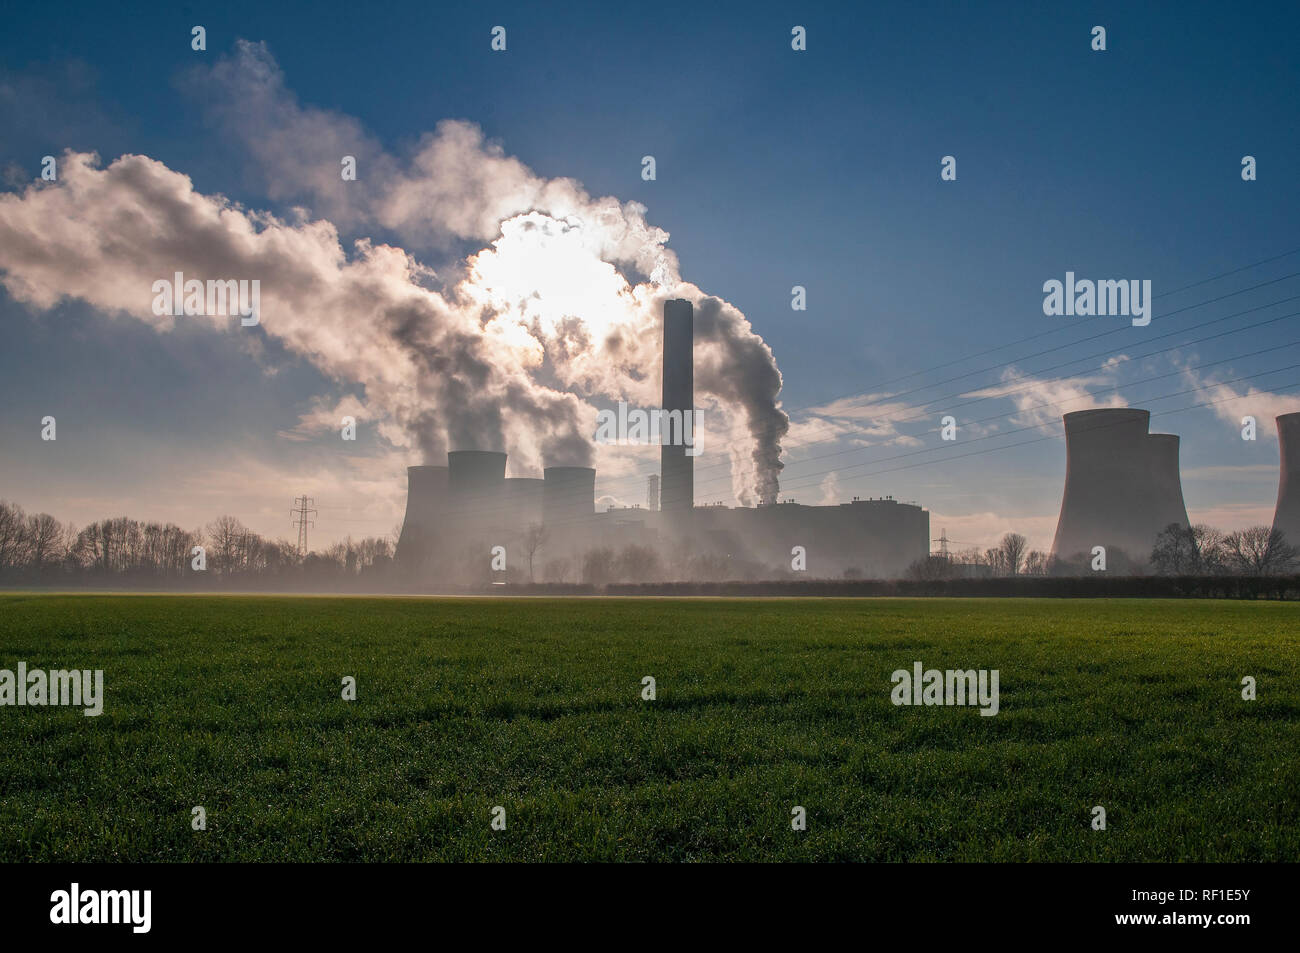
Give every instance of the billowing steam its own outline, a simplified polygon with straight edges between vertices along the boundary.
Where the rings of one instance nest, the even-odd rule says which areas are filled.
[[[257,165],[270,199],[294,205],[290,220],[198,192],[189,178],[148,157],[126,154],[102,169],[97,156],[68,152],[60,159],[58,180],[0,196],[0,280],[13,297],[45,309],[67,296],[168,329],[176,320],[204,320],[254,335],[229,317],[177,318],[152,312],[152,283],[176,272],[203,279],[260,279],[262,331],[336,380],[363,389],[363,405],[388,439],[437,462],[448,448],[507,450],[517,473],[551,465],[591,465],[596,413],[592,400],[623,399],[649,408],[658,402],[662,301],[679,296],[696,302],[696,399],[725,423],[708,425],[715,451],[722,437],[729,447],[734,496],[743,504],[776,498],[787,417],[776,402],[782,379],[769,349],[738,309],[682,280],[665,231],[646,223],[644,206],[589,196],[574,180],[539,178],[465,122],[443,122],[402,161],[384,151],[349,118],[300,107],[264,46],[241,42],[234,57],[189,78],[225,131],[237,135]],[[339,163],[346,154],[357,159],[357,180],[343,181]],[[346,250],[339,234],[360,235]]]

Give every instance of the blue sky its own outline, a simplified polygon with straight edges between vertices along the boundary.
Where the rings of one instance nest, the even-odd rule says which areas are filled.
[[[1296,5],[1064,4],[977,8],[964,4],[668,4],[623,8],[521,4],[276,5],[225,3],[122,16],[107,8],[73,5],[56,18],[28,6],[11,11],[0,44],[0,164],[11,192],[39,174],[40,156],[69,149],[145,154],[192,178],[196,189],[285,215],[286,205],[269,197],[241,142],[212,121],[193,71],[230,54],[237,38],[264,42],[301,104],[350,116],[396,154],[446,118],[467,119],[540,176],[577,178],[591,195],[643,202],[650,222],[668,231],[685,279],[739,307],[776,356],[799,443],[801,411],[852,395],[909,390],[888,404],[917,408],[901,435],[933,446],[943,397],[997,382],[997,371],[925,388],[948,377],[1010,360],[1021,375],[1101,350],[1133,356],[1182,341],[1147,339],[1300,292],[1295,278],[1162,319],[1162,313],[1300,271],[1300,254],[1157,300],[1153,324],[1034,359],[1026,355],[1112,328],[1042,314],[1042,282],[1065,275],[1151,279],[1155,295],[1300,247],[1297,14]],[[323,538],[386,532],[401,518],[402,488],[380,493],[381,473],[363,462],[384,450],[373,432],[341,453],[334,443],[276,439],[320,398],[347,391],[306,362],[273,349],[251,361],[244,343],[193,328],[163,334],[73,300],[40,312],[0,292],[7,346],[0,358],[0,496],[80,522],[121,512],[196,525],[229,510],[267,534],[288,534],[288,502],[306,485],[321,501]],[[917,458],[827,472],[908,452],[916,445],[886,437],[857,452],[799,462],[854,445],[789,446],[785,480],[798,500],[886,494],[926,504],[954,538],[987,546],[1008,528],[1050,545],[1065,462],[1059,439],[948,462],[865,476]],[[1297,408],[1276,396],[1300,393],[1300,371],[1248,381],[1267,395],[1153,419],[1153,429],[1181,433],[1184,491],[1192,517],[1231,527],[1269,518],[1276,486],[1276,444],[1269,428],[1251,445],[1228,416]],[[1106,387],[1271,347],[1275,351],[1214,368],[1223,380],[1300,362],[1300,319],[1235,330],[1286,311],[1282,306],[1192,332],[1187,340],[1228,329],[1235,333],[1102,372],[1101,359],[1062,369]],[[1224,396],[1218,391],[1144,403],[1191,386],[1180,376],[1118,390],[1127,403],[1163,411]],[[971,427],[962,438],[1018,428],[1010,400],[971,409],[1005,419]],[[34,444],[35,420],[59,412],[58,449]],[[882,387],[883,383],[1005,344],[1006,350]],[[632,479],[603,491],[630,502],[643,495]],[[508,52],[491,53],[489,30],[507,27]],[[190,50],[190,26],[206,26],[208,51]],[[940,182],[941,156],[957,157],[957,181]],[[1257,157],[1258,181],[1241,181],[1241,156]],[[807,52],[789,49],[794,24],[808,28]],[[807,287],[808,311],[790,310],[790,288]],[[1090,50],[1090,28],[1107,27],[1107,51]],[[657,180],[641,181],[641,156],[656,156]],[[701,490],[699,500],[729,497],[727,481]],[[1016,345],[1057,325],[1061,334]]]

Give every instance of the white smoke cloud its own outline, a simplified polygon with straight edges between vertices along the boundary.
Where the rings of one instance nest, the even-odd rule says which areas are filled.
[[[775,400],[782,382],[771,352],[738,309],[682,280],[666,231],[646,223],[644,205],[590,196],[574,180],[540,178],[465,121],[443,121],[403,161],[386,152],[351,118],[300,106],[264,45],[240,42],[234,56],[189,77],[213,115],[258,163],[268,197],[291,206],[288,219],[198,192],[188,177],[144,156],[125,155],[103,168],[93,154],[68,152],[60,163],[60,179],[0,197],[0,280],[14,297],[46,310],[66,296],[142,319],[164,332],[177,318],[153,315],[151,285],[177,271],[203,279],[261,279],[263,332],[338,381],[365,390],[360,400],[391,440],[436,461],[447,448],[505,449],[516,474],[555,464],[590,464],[596,413],[588,398],[611,397],[653,407],[658,401],[660,321],[664,299],[683,296],[696,303],[696,402],[706,408],[714,449],[730,456],[733,493],[741,504],[775,497],[787,419]],[[465,242],[475,251],[438,274],[408,249],[375,241],[365,230],[385,231],[414,248],[447,248]],[[342,155],[358,157],[358,180],[344,182],[339,173]],[[230,326],[231,319],[181,318]]]
[[[522,372],[516,349],[457,302],[420,286],[422,267],[401,249],[358,241],[349,260],[330,222],[290,225],[265,212],[249,212],[221,197],[198,194],[188,178],[147,157],[127,155],[101,170],[96,155],[64,153],[58,184],[32,184],[23,194],[0,195],[0,280],[15,298],[46,309],[65,297],[81,299],[103,311],[126,313],[165,331],[178,320],[206,321],[244,333],[236,318],[155,315],[152,282],[178,271],[190,277],[256,279],[261,281],[261,329],[340,382],[364,385],[367,406],[397,423],[405,433],[436,436],[422,424],[431,407],[455,407],[445,419],[445,439],[477,439],[497,450],[510,443],[532,458],[586,447],[588,409],[575,396],[544,387]],[[546,418],[547,428],[529,429],[528,419]]]
[[[841,500],[841,493],[838,478],[836,472],[830,472],[822,481],[820,485],[821,496],[820,501],[821,505],[837,505]]]
[[[1192,367],[1184,366],[1183,377],[1189,386],[1196,389],[1197,401],[1209,405],[1215,416],[1235,427],[1241,427],[1242,418],[1248,415],[1256,418],[1257,435],[1276,439],[1277,433],[1275,417],[1300,411],[1300,395],[1279,394],[1259,389],[1249,384],[1243,387],[1220,382],[1221,378],[1237,376],[1226,371],[1210,374],[1202,374]]]
[[[1089,388],[1105,385],[1108,389],[1114,387],[1114,377],[1089,375],[1058,379],[1043,379],[1019,373],[1014,366],[1008,366],[1001,374],[1002,383],[970,392],[962,396],[969,398],[1003,398],[1011,400],[1018,410],[1007,420],[1016,427],[1034,427],[1046,433],[1058,434],[1062,416],[1067,413],[1102,408],[1119,408],[1128,406],[1127,400],[1113,390],[1103,399],[1097,398]],[[1114,372],[1123,362],[1107,362],[1103,370]]]
[[[359,422],[373,420],[375,416],[364,403],[354,395],[350,394],[335,402],[328,402],[321,398],[315,399],[309,411],[299,415],[298,425],[291,431],[282,431],[277,434],[287,439],[298,441],[304,441],[323,433],[340,430],[344,416],[352,417]],[[385,434],[385,439],[400,440],[402,435],[398,434]]]
[[[923,442],[916,437],[900,431],[899,425],[909,425],[914,429],[924,428],[930,421],[923,405],[908,404],[887,393],[871,393],[841,398],[807,410],[791,427],[791,447],[813,446],[842,440],[852,446],[874,446],[878,445],[919,446]]]

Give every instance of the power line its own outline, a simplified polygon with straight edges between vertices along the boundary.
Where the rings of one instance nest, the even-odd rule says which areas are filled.
[[[943,369],[973,358],[1045,336],[1074,328],[1092,321],[1099,320],[1097,315],[1069,325],[1065,325],[1032,335],[1009,344],[1003,345],[972,355],[968,355],[950,362],[890,379],[858,390],[853,393],[822,400],[815,404],[800,408],[788,409],[782,408],[787,415],[798,412],[815,410],[823,406],[862,395],[901,380]],[[1067,343],[1015,358],[1011,360],[952,377],[888,395],[888,399],[892,401],[900,397],[943,384],[999,369],[1049,353],[1128,330],[1129,325],[1123,325],[1094,335],[1089,335]],[[1300,270],[1225,294],[1218,297],[1195,303],[1161,315],[1162,319],[1214,303],[1300,276]],[[1254,267],[1300,251],[1296,250],[1216,276],[1153,297],[1158,298],[1213,281],[1234,273]],[[751,436],[770,436],[774,429],[769,427],[756,432],[750,431]],[[1170,332],[1160,337],[1164,337],[1205,326],[1204,323],[1177,331]],[[1234,314],[1217,320],[1221,320],[1247,313],[1256,308]],[[1299,296],[1293,296],[1288,298],[1281,299],[1273,304],[1294,300]]]
[[[916,392],[1002,368],[1010,367],[1017,363],[1060,350],[1127,330],[1127,326],[1122,326],[1096,335],[1092,335],[1058,346],[1015,358],[1009,361],[916,387],[889,395],[885,398],[855,407],[857,411],[887,402],[892,402]],[[1300,299],[1300,295],[1292,295],[1278,300],[1176,330],[1148,339],[1148,343],[1172,337],[1271,307]],[[782,451],[787,451],[801,447],[807,447],[837,440],[862,432],[862,428],[851,430],[835,431],[834,426],[830,424],[822,424],[813,431],[819,430],[832,434],[819,440],[783,441]],[[1300,272],[1295,272],[1204,301],[1186,306],[1161,316],[1166,317],[1194,309],[1299,276]],[[1096,353],[1066,361],[1003,381],[1004,384],[1011,381],[1031,379],[1042,373],[1097,358],[1114,354],[1118,349],[1108,349]],[[1223,274],[1202,280],[1163,294],[1173,294],[1280,258],[1300,252],[1300,248],[1245,266]],[[731,464],[729,460],[723,459],[715,463],[696,467],[696,475],[725,467],[730,468]],[[1222,335],[1214,335],[1208,337],[1186,342],[1172,347],[1143,354],[1138,357],[1147,357],[1183,346],[1199,343]],[[852,394],[821,402],[802,410],[815,410],[822,406],[865,393],[865,390]],[[941,400],[949,400],[955,397],[963,396],[963,391],[928,400],[923,406],[929,406]],[[1284,315],[1279,318],[1257,323],[1237,330],[1248,330],[1266,325],[1293,315]],[[1022,343],[1064,329],[1056,328],[1012,343]],[[633,478],[640,478],[637,473],[609,481],[616,485]],[[892,379],[894,381],[931,372],[928,369]],[[962,358],[955,361],[929,369],[934,370],[960,362],[970,358]],[[866,389],[870,391],[886,385],[892,381],[887,381]],[[879,418],[875,418],[877,422],[888,422],[892,419],[887,415]],[[764,431],[748,431],[751,438],[762,435]],[[1004,345],[982,353],[989,353],[1012,345]],[[797,413],[798,409],[785,411],[786,414]],[[718,479],[729,479],[728,475],[719,475]],[[1045,383],[1054,379],[1049,379],[1041,382]]]
[[[1300,253],[1300,247],[1285,252],[1214,276],[1153,296],[1158,298],[1179,293],[1183,291],[1233,275],[1295,254]]]
[[[1078,396],[1021,407],[1010,413],[1004,414],[994,414],[980,419],[962,422],[962,426],[970,426],[1022,415],[1030,411],[1051,407],[1055,407],[1107,393],[1118,391],[1192,371],[1199,371],[1207,368],[1280,350],[1300,344],[1300,340],[1277,346],[1260,349],[1240,355],[1194,366],[1182,367],[1170,372],[1101,389],[1084,393]],[[871,447],[854,447],[848,449],[804,458],[791,466],[816,460],[821,460],[852,453],[863,452]],[[962,404],[953,405],[953,408],[993,399],[1001,399],[1033,388],[1023,388],[1016,390],[975,398]],[[909,418],[900,418],[891,422],[902,423],[929,418],[932,414],[922,413]],[[1144,402],[1152,402],[1196,391],[1194,389],[1163,396],[1145,399]],[[1221,386],[1250,378],[1246,377],[1216,383],[1214,386]],[[994,436],[1000,436],[1034,428],[1030,427],[1007,431]],[[705,481],[705,485],[712,481]],[[978,439],[989,439],[985,437]]]
[[[1061,345],[1017,358],[1013,360],[942,380],[912,388],[908,390],[889,394],[886,398],[855,407],[857,411],[884,403],[896,401],[900,398],[940,385],[1002,368],[1009,367],[1016,363],[1027,360],[1103,337],[1124,331],[1127,327],[1119,327],[1098,335],[1094,335]],[[1149,338],[1148,343],[1168,338],[1247,314],[1292,301],[1300,300],[1300,295],[1294,295],[1218,318]],[[1045,371],[1049,371],[1096,358],[1110,355],[1119,349],[1108,349],[1096,353],[1062,362],[1055,365],[1011,378],[1011,380],[1022,380],[1035,377]],[[822,440],[784,443],[782,449],[786,450],[802,447],[813,446],[825,441],[840,439],[844,436],[851,434],[855,431],[844,431]],[[1254,324],[1238,330],[1248,330],[1269,324],[1286,317],[1291,317],[1295,314],[1289,314],[1271,320]],[[1232,295],[1227,295],[1217,299],[1188,306],[1170,314],[1193,309],[1208,304],[1216,302]],[[962,391],[939,398],[934,398],[926,402],[923,406],[928,406],[942,400],[946,400],[956,397],[962,396]],[[1246,289],[1242,291],[1254,290],[1287,278],[1300,276],[1300,272]],[[729,465],[725,460],[705,467],[698,468],[696,473]],[[1173,346],[1179,347],[1202,342],[1221,335],[1216,335]],[[847,395],[843,397],[833,399],[828,403],[833,403],[856,395]],[[1156,351],[1138,356],[1147,357],[1164,351]],[[822,425],[819,429],[828,431],[833,428],[829,425]],[[877,421],[889,421],[890,417],[886,416],[882,418],[876,418]],[[829,402],[823,401],[818,406],[824,406]],[[803,410],[816,410],[817,406]],[[924,371],[916,373],[929,373]],[[1170,350],[1175,348],[1166,348]]]
[[[1041,442],[1045,440],[1053,440],[1060,439],[1064,433],[1054,433],[1045,436],[1000,447],[994,447],[969,453],[950,455],[940,459],[925,461],[900,467],[896,467],[859,475],[866,477],[945,462],[950,460],[1002,451]],[[805,477],[823,476],[833,472],[840,472],[865,466],[933,451],[940,448],[928,448],[920,450],[853,465],[848,467],[801,475]],[[1152,418],[1215,405],[1226,402],[1243,399],[1241,395],[1234,396],[1189,405],[1182,408],[1151,414]],[[1300,364],[1293,364],[1288,366],[1226,382],[1224,384],[1265,376],[1287,370],[1300,368]],[[1018,431],[1008,431],[1003,433],[972,439],[966,443],[972,443],[988,439],[1007,436],[1012,433],[1035,429],[1034,427],[1022,428]],[[1195,391],[1183,391],[1161,397],[1152,398],[1149,402],[1167,399]],[[790,487],[794,489],[816,486],[817,482]],[[1300,385],[1300,380],[1282,386],[1292,387]]]
[[[895,382],[946,368],[974,358],[984,356],[1007,348],[1089,323],[1091,321],[1099,320],[1102,316],[1092,316],[1082,321],[1057,327],[1011,342],[973,354],[967,355],[949,362],[926,369],[905,374],[877,384],[872,389],[886,386]],[[1153,299],[1163,298],[1232,275],[1279,259],[1300,252],[1300,247],[1291,251],[1214,276],[1190,284],[1180,288],[1154,295]],[[1300,271],[1261,284],[1237,291],[1225,296],[1190,306],[1162,315],[1162,318],[1196,307],[1223,300],[1223,297],[1229,297],[1252,290],[1300,275]],[[1080,343],[1115,332],[1108,331],[1102,334],[1081,338],[1071,344]],[[845,397],[832,398],[830,403]],[[820,404],[829,403],[824,399]],[[814,409],[806,406],[803,410]],[[1029,357],[1015,359],[1024,360]],[[1071,346],[1070,343],[1061,347]]]

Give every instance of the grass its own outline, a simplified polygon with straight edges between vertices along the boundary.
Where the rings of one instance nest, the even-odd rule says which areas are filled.
[[[0,708],[0,860],[214,861],[219,860],[998,860],[1293,860],[1300,855],[1300,606],[1274,603],[1116,600],[452,599],[0,594],[0,668],[101,668],[106,712],[94,719],[68,708]],[[1000,669],[1001,714],[982,718],[976,708],[894,707],[889,674],[918,660],[928,667]],[[1259,700],[1241,700],[1244,675],[1258,679]],[[339,697],[345,674],[358,679],[356,702]],[[792,806],[807,808],[807,831],[791,830]],[[1092,806],[1105,806],[1108,830],[1090,829]],[[207,809],[208,830],[190,829],[194,805]],[[644,675],[657,679],[657,700],[640,700]],[[507,830],[492,831],[489,811],[506,807]]]

